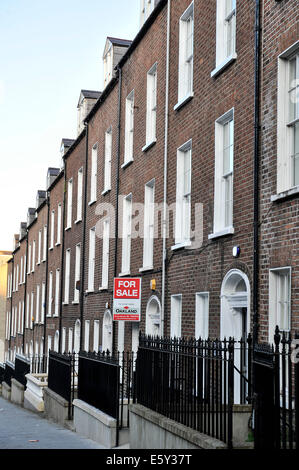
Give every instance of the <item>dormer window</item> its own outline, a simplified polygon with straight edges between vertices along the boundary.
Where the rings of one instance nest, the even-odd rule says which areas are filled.
[[[141,0],[140,11],[141,11],[140,22],[140,27],[142,27],[145,22],[148,18],[154,9],[157,2],[156,0]]]
[[[107,37],[103,55],[104,75],[104,89],[114,76],[114,70],[117,65],[127,50],[130,45],[131,45],[132,41],[128,40],[110,37]]]

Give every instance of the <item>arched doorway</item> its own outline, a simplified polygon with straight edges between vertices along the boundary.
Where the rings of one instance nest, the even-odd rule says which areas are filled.
[[[249,280],[246,274],[239,270],[235,269],[228,272],[224,278],[221,291],[221,314],[220,331],[221,339],[233,337],[237,342],[243,339],[245,341],[250,331],[250,285]],[[241,361],[242,356],[239,343],[236,343],[234,356],[235,366],[234,404],[241,403],[240,390],[241,385],[240,372],[241,370],[244,377],[247,377],[247,372],[246,353]],[[243,379],[243,387],[247,387],[246,386]]]
[[[148,335],[157,336],[161,336],[161,304],[157,296],[152,296],[149,300],[147,305],[146,312],[146,334]]]
[[[111,312],[110,310],[106,310],[104,314],[103,320],[102,331],[102,351],[106,353],[108,349],[111,354],[112,352],[112,317]]]

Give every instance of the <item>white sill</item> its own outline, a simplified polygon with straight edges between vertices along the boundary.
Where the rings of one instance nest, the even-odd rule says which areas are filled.
[[[53,318],[58,318],[59,316],[59,314],[55,314],[54,313]]]
[[[38,262],[37,261],[36,266],[40,266],[40,262]],[[18,284],[21,285],[21,283]]]
[[[237,53],[233,53],[232,55],[228,57],[211,72],[211,77],[215,77],[223,71],[233,62],[237,59]]]
[[[155,139],[151,141],[152,142],[146,144],[142,149],[143,152],[145,152],[149,149],[155,144],[157,140]]]
[[[175,112],[177,110],[178,110],[184,105],[188,102],[193,98],[194,94],[192,91],[191,93],[186,96],[177,103],[174,107]]]
[[[79,219],[74,222],[76,225],[80,223],[81,221],[82,223],[82,219]]]
[[[97,200],[96,199],[94,200],[89,202],[88,205],[90,206],[94,204]]]
[[[53,251],[53,249],[55,248],[51,247],[50,246],[49,251]]]
[[[282,200],[290,196],[299,194],[299,186],[295,186],[295,187],[275,195],[271,196],[271,202],[275,202],[281,200]]]
[[[121,168],[125,168],[131,164],[131,162],[132,164],[134,160],[132,156],[132,158],[126,162],[124,162],[121,166]]]
[[[111,188],[108,188],[104,190],[101,194],[103,196],[110,192],[111,190]]]
[[[119,274],[119,277],[123,277],[130,276],[130,271],[126,272],[124,272]]]
[[[108,291],[108,286],[101,286],[100,288],[99,286],[99,291]]]
[[[228,227],[218,232],[210,234],[208,237],[209,241],[210,240],[224,236],[231,234],[234,234],[234,227]]]
[[[44,259],[43,258],[42,263],[45,263],[47,261]]]
[[[79,301],[72,301],[72,305],[79,305]]]
[[[187,247],[190,247],[192,245],[191,241],[185,241],[187,242],[178,243],[171,247],[172,252],[173,251]]]
[[[67,227],[66,226],[65,231],[67,231],[71,230],[71,226]]]
[[[60,241],[59,243],[56,243],[55,246],[57,247],[61,245]]]
[[[139,269],[139,272],[143,272],[150,271],[154,269],[153,266],[148,266],[150,267],[143,267]]]
[[[86,294],[90,294],[96,292],[93,290],[86,290],[85,292]]]

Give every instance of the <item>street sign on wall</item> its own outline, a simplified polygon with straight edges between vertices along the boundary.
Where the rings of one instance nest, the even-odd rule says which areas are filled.
[[[113,320],[117,321],[140,322],[141,314],[141,278],[115,278],[114,281],[113,314]]]

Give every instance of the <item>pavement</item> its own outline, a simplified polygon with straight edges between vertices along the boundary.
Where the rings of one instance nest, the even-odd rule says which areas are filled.
[[[47,420],[41,416],[35,413],[20,407],[0,397],[0,450],[5,449],[105,449],[105,447],[91,440],[84,438],[73,432]]]

